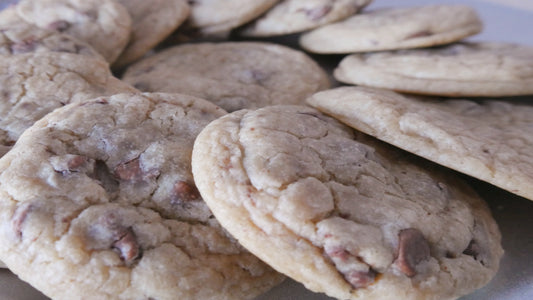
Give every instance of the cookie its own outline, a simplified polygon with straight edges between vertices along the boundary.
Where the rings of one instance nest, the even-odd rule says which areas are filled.
[[[452,4],[448,5],[430,5],[402,8],[383,8],[355,15],[342,21],[324,26],[303,34],[298,41],[301,47],[310,52],[325,54],[365,52],[376,51],[426,47],[450,43],[478,33],[482,30],[483,26],[482,22],[474,9],[468,6]]]
[[[344,87],[313,95],[308,99],[308,103],[358,129],[394,145],[438,163],[477,178],[524,197],[533,200],[533,189],[530,184],[533,179],[533,159],[529,156],[533,148],[533,135],[530,130],[533,126],[533,106],[527,101],[474,100],[452,99],[447,100],[410,97],[388,91],[358,87]]]
[[[122,92],[136,92],[136,89],[114,77],[111,73],[106,62],[99,58],[69,53],[53,52],[41,52],[4,56],[0,55],[0,157],[12,147],[22,132],[42,117],[53,110],[69,103],[81,101],[103,95],[109,95]]]
[[[189,14],[189,6],[185,0],[159,0],[155,1],[131,0],[118,0],[128,11],[132,19],[132,30],[129,42],[127,46],[113,65],[116,68],[120,68],[140,58],[169,35],[186,19]]]
[[[13,55],[31,52],[65,52],[90,56],[105,59],[88,44],[78,40],[71,36],[54,30],[49,30],[40,28],[32,24],[26,22],[21,18],[17,14],[14,7],[10,7],[0,11],[0,55]]]
[[[368,137],[356,134],[349,128],[309,107],[301,106],[271,106],[254,111],[242,110],[223,117],[209,124],[197,137],[193,150],[192,169],[198,189],[220,223],[248,249],[277,270],[304,284],[308,289],[340,299],[450,299],[467,293],[487,283],[497,270],[502,253],[499,230],[485,203],[455,175],[437,167]]]
[[[327,89],[330,85],[328,76],[316,62],[302,52],[281,45],[259,42],[227,42],[223,43],[204,43],[188,44],[171,47],[138,62],[127,68],[122,78],[126,82],[145,92],[176,92],[188,94],[209,100],[228,111],[233,111],[244,108],[256,108],[274,104],[291,104],[304,103],[306,97],[320,90]]]
[[[196,36],[207,36],[224,34],[232,29],[237,27],[257,17],[266,11],[280,0],[235,0],[231,1],[219,0],[194,0],[188,2],[191,8],[189,18],[184,26],[187,31],[194,31]]]
[[[126,8],[113,0],[21,0],[16,7],[18,14],[26,21],[42,28],[56,30],[70,35],[89,44],[105,58],[110,63],[114,62],[128,42],[130,36],[132,20]]]
[[[261,37],[281,35],[296,33],[308,30],[346,18],[354,14],[370,3],[373,0],[282,0],[263,15],[249,23],[239,30],[239,35],[250,37]]]
[[[225,113],[209,102],[189,96],[173,94],[119,94],[62,107],[43,118],[23,134],[14,148],[0,160],[0,257],[14,273],[54,299],[251,299],[280,281],[282,277],[241,247],[218,224],[196,190],[190,169],[190,158],[194,139],[203,126]]]
[[[424,49],[413,49],[349,55],[345,57],[334,71],[334,77],[343,83],[383,88],[410,93],[446,96],[494,97],[533,94],[533,47],[529,46],[508,43],[486,42],[463,42],[439,47]]]

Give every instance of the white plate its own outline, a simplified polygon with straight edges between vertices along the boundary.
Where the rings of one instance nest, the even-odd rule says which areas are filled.
[[[533,299],[533,202],[509,193],[485,183],[466,177],[489,204],[502,232],[505,252],[498,275],[486,286],[460,300],[478,300],[497,299],[516,300]],[[373,8],[387,6],[407,6],[432,3],[461,3],[470,5],[478,11],[485,24],[485,30],[480,34],[470,40],[501,41],[533,45],[533,0],[512,1],[496,0],[485,1],[477,0],[460,1],[444,0],[437,1],[407,0],[398,1],[388,0],[377,0],[368,7]],[[30,286],[5,269],[0,269],[0,300],[44,300],[49,299]],[[307,290],[300,284],[289,279],[256,300],[325,300],[330,298],[322,294],[313,293]],[[331,57],[322,63],[330,70],[337,59]],[[515,4],[511,6],[495,4],[499,1],[508,4]],[[9,1],[0,0],[0,8]]]

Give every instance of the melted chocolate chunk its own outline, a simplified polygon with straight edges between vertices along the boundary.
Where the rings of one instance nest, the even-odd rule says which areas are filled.
[[[428,259],[430,256],[430,248],[428,242],[420,231],[414,228],[409,228],[399,231],[399,238],[398,255],[396,263],[402,273],[409,277],[412,277],[416,275],[416,266],[421,262]]]
[[[22,238],[22,226],[28,215],[33,208],[32,204],[28,203],[23,203],[18,206],[13,215],[11,221],[11,223],[13,230],[18,238]]]
[[[345,279],[356,289],[363,288],[368,286],[375,282],[376,276],[377,274],[378,273],[371,269],[367,272],[356,272],[358,271],[351,272],[345,275]]]
[[[363,288],[368,286],[374,283],[378,273],[370,267],[367,272],[363,271],[353,270],[349,271],[341,272],[347,282],[355,289]],[[340,247],[335,248],[331,249],[325,253],[333,260],[335,264],[342,263],[342,264],[347,263],[351,259],[355,259],[361,263],[366,264],[360,257],[356,257],[345,249]]]
[[[183,204],[188,202],[200,200],[201,196],[195,185],[188,183],[184,181],[177,181],[174,185],[172,191],[171,200],[170,200],[172,204]]]
[[[51,162],[52,166],[56,172],[60,173],[65,176],[75,172],[86,172],[91,173],[94,167],[94,160],[90,159],[85,156],[68,154],[63,156],[56,156],[51,158]]]
[[[137,158],[130,161],[120,164],[114,169],[114,173],[115,177],[121,180],[137,182],[145,180],[151,178],[156,177],[159,173],[156,171],[145,171],[141,168],[139,158]]]
[[[131,227],[129,227],[119,232],[118,237],[112,244],[112,248],[116,250],[119,254],[121,259],[128,265],[129,265],[135,260],[141,256],[141,250],[139,245],[135,234]]]

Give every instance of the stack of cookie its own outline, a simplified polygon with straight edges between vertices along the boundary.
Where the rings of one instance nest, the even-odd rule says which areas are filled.
[[[533,192],[527,183],[533,178],[528,149],[533,137],[515,138],[531,127],[529,105],[510,101],[431,99],[400,94],[394,91],[443,96],[508,96],[532,93],[531,48],[497,44],[456,42],[482,30],[481,21],[470,7],[455,5],[362,11],[371,0],[151,1],[95,0],[21,0],[0,12],[0,71],[2,106],[0,113],[0,258],[15,274],[53,299],[253,299],[281,282],[286,275],[315,291],[340,299],[448,299],[460,297],[486,284],[497,272],[502,254],[499,229],[484,201],[447,166],[533,200]],[[347,54],[330,75],[321,66],[327,59],[320,54]],[[300,50],[271,41],[283,41],[288,36],[320,61]],[[331,87],[342,83],[366,86]]]

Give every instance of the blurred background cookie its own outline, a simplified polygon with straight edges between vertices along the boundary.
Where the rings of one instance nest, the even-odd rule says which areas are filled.
[[[149,92],[176,92],[188,94],[206,99],[229,111],[233,111],[244,108],[255,108],[277,104],[291,104],[304,103],[305,98],[318,91],[328,88],[330,84],[328,77],[319,65],[304,53],[281,45],[261,42],[227,42],[223,43],[200,43],[179,45],[164,50],[135,63],[126,69],[122,79],[142,91]]]
[[[426,47],[450,43],[481,32],[483,25],[481,20],[474,9],[467,5],[430,5],[402,8],[385,8],[367,11],[353,16],[342,21],[318,28],[302,35],[299,41],[300,45],[307,51],[326,54],[340,53],[366,52],[399,49]]]

